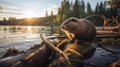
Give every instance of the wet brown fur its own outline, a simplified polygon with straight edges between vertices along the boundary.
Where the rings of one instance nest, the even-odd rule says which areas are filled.
[[[74,38],[80,40],[91,41],[95,39],[96,35],[96,31],[95,27],[93,23],[85,19],[79,19],[72,17],[73,18],[69,18],[63,22],[62,26],[61,24],[61,29],[66,32],[67,30],[67,33],[73,33],[74,34]]]

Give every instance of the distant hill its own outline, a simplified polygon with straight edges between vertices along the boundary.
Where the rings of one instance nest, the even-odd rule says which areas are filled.
[[[18,19],[12,18],[8,20],[4,20],[0,21],[0,25],[38,25],[36,26],[41,25],[49,25],[53,24],[53,19],[54,21],[55,16],[49,16],[47,17],[32,18],[28,18]]]

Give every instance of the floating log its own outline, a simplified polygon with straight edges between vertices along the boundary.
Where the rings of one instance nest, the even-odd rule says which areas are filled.
[[[120,38],[120,35],[97,35],[96,38]]]
[[[120,30],[120,25],[113,27],[96,27],[96,30],[99,31],[109,30],[110,31]]]
[[[120,33],[118,32],[105,31],[97,31],[96,36],[96,38],[120,38]]]
[[[118,32],[105,31],[97,31],[96,38],[120,38],[120,33]]]
[[[120,35],[120,33],[118,32],[106,31],[97,31],[97,34],[95,35]]]

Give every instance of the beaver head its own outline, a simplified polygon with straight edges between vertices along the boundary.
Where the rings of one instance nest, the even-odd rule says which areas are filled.
[[[89,41],[93,41],[95,39],[96,35],[96,31],[95,27],[93,23],[85,19],[79,19],[72,17],[67,19],[62,23],[61,28],[71,40],[72,39],[74,38],[80,40]]]

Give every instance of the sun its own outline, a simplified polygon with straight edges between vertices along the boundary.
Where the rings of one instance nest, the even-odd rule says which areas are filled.
[[[36,12],[32,10],[24,10],[22,15],[20,16],[23,18],[31,18],[36,16]]]

